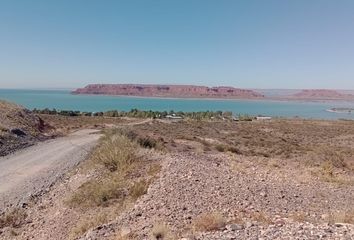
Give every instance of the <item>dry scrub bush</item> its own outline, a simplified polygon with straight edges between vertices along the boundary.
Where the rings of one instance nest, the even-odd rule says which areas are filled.
[[[269,160],[267,164],[269,167],[274,168],[280,168],[280,164],[279,164],[278,160],[277,160],[273,158]]]
[[[236,162],[232,162],[231,165],[231,169],[235,172],[239,173],[244,174],[247,172],[247,166],[244,165],[244,164]]]
[[[238,148],[231,146],[220,144],[219,144],[215,146],[215,149],[220,152],[224,152],[228,151],[232,153],[238,154],[242,154],[241,150],[238,149]]]
[[[261,212],[254,212],[253,214],[252,212],[251,218],[255,221],[260,222],[266,224],[272,224],[272,221],[268,216]]]
[[[111,200],[118,200],[124,198],[126,194],[124,190],[124,183],[121,179],[117,178],[111,179],[105,179],[101,181],[95,180],[89,181],[80,186],[71,198],[69,199],[68,204],[73,207],[78,206],[86,207],[103,206],[107,206]]]
[[[334,173],[335,168],[334,167],[332,162],[330,161],[326,161],[321,164],[320,164],[319,168],[312,171],[312,172],[314,175],[319,177],[322,181],[334,183],[338,182],[339,179],[337,177]]]
[[[131,128],[127,127],[123,128],[114,128],[109,130],[106,134],[107,135],[121,135],[127,137],[129,140],[134,141],[136,140],[138,136]]]
[[[130,141],[128,137],[124,135],[120,135],[109,133],[102,139],[100,145],[94,154],[93,158],[96,163],[103,164],[109,171],[113,172],[118,170],[121,171],[126,171],[133,164],[136,159],[135,155],[134,150],[137,146],[134,142]]]
[[[235,147],[229,146],[227,150],[232,153],[238,154],[242,154],[242,151]]]
[[[103,209],[109,209],[115,212],[116,215],[121,213],[128,206],[146,193],[149,185],[154,177],[160,171],[161,167],[158,163],[152,163],[149,168],[148,162],[137,156],[137,150],[139,146],[135,141],[130,139],[127,135],[131,135],[130,132],[122,134],[120,130],[113,130],[106,133],[102,139],[100,144],[95,150],[91,158],[90,166],[93,162],[95,166],[100,165],[104,167],[98,169],[96,178],[92,179],[81,185],[66,203],[72,207],[78,207],[82,210],[97,213],[97,217],[81,222],[75,227],[71,231],[72,236],[77,236],[81,235],[89,229],[108,221],[113,217],[109,213],[106,218],[101,217],[99,213],[108,213]],[[136,177],[139,177],[139,181],[135,181]]]
[[[341,174],[348,170],[351,171],[352,169],[350,163],[346,161],[350,155],[350,151],[346,151],[342,149],[334,149],[334,147],[326,146],[321,146],[314,150],[315,155],[316,154],[313,158],[321,161],[315,166],[316,167],[312,170],[312,174],[318,177],[322,180],[326,182],[336,183],[341,184],[352,184],[353,180],[350,176],[346,176],[345,174]]]
[[[147,191],[149,184],[150,183],[143,179],[133,184],[129,191],[129,195],[133,198],[134,201],[138,199],[141,196],[147,193]]]
[[[157,142],[156,140],[149,137],[140,137],[142,138],[138,138],[137,141],[139,144],[141,146],[145,148],[155,148],[157,146]]]
[[[302,212],[298,212],[293,214],[292,213],[291,217],[294,221],[299,222],[308,222],[309,220],[308,215],[307,217],[306,213]]]
[[[27,215],[23,209],[15,208],[7,212],[2,215],[0,215],[0,229],[6,227],[12,227],[17,228],[21,226],[25,221],[27,217]]]
[[[125,190],[124,190],[127,185],[124,179],[127,172],[133,168],[134,168],[137,158],[135,154],[135,149],[137,145],[124,135],[117,134],[114,130],[107,133],[101,140],[100,146],[97,148],[92,157],[93,161],[97,164],[103,165],[110,172],[105,174],[104,178],[96,180],[92,180],[82,184],[68,202],[72,206],[84,206],[88,207],[95,206],[105,206],[109,204],[110,200],[115,200],[124,198],[127,194]]]
[[[326,161],[330,162],[333,167],[340,168],[345,168],[348,166],[345,160],[345,158],[344,153],[340,151],[334,150],[325,149],[323,152],[324,157]]]
[[[225,219],[223,217],[220,213],[207,213],[199,216],[195,219],[193,223],[195,230],[200,231],[215,231],[220,229],[224,227],[226,223]]]
[[[330,214],[329,218],[329,222],[333,224],[334,223],[343,223],[354,224],[354,210],[346,210],[348,211],[335,212],[331,214]]]
[[[163,150],[164,148],[163,143],[163,139],[156,139],[152,138],[149,136],[139,136],[138,134],[131,130],[129,129],[117,128],[113,130],[111,130],[113,134],[125,136],[133,142],[134,142],[138,143],[141,147],[146,148],[152,149],[153,148],[157,150]]]
[[[156,150],[162,151],[166,150],[165,149],[163,142],[164,140],[161,138],[157,139],[157,140],[148,136],[144,136],[146,137],[138,137],[137,140],[138,144],[142,147],[152,149],[152,148]]]
[[[321,146],[313,147],[312,150],[311,161],[306,164],[309,166],[321,166],[324,164],[328,164],[332,166],[333,168],[344,169],[348,169],[348,164],[346,160],[347,160],[349,156],[353,156],[351,150],[345,149],[338,147],[327,145],[319,145]]]
[[[104,214],[100,214],[87,218],[85,215],[85,218],[78,222],[76,226],[72,229],[69,235],[69,239],[78,239],[76,238],[82,235],[90,229],[101,224],[105,223],[107,220],[107,216]]]
[[[328,161],[327,161],[323,163],[322,163],[320,167],[321,167],[321,172],[322,176],[329,179],[334,178],[334,167],[332,162]]]
[[[161,171],[162,167],[160,164],[152,164],[149,168],[148,172],[147,172],[149,176],[155,176]]]
[[[220,152],[224,152],[227,151],[227,147],[225,145],[219,144],[215,146],[215,149]]]
[[[313,175],[319,177],[322,181],[343,185],[353,185],[354,183],[354,177],[339,173],[335,173],[335,167],[334,167],[332,162],[328,161],[327,161],[323,163],[319,166],[320,167],[311,171]]]
[[[101,172],[101,177],[89,181],[81,185],[78,189],[67,202],[72,207],[103,207],[111,205],[111,203],[120,203],[126,201],[128,196],[134,201],[146,193],[151,180],[148,181],[142,178],[140,181],[134,183],[130,176],[134,172],[138,172],[144,169],[144,161],[136,156],[136,149],[139,146],[127,136],[133,134],[129,132],[122,133],[122,130],[115,129],[106,133],[106,134],[101,140],[101,142],[93,154],[92,161],[97,164],[103,165],[108,171]],[[160,171],[161,167],[159,164],[152,164],[149,169],[145,170],[147,175],[153,177]]]
[[[154,240],[169,240],[174,238],[172,237],[169,229],[166,225],[162,223],[159,223],[154,225],[151,231],[151,239]]]

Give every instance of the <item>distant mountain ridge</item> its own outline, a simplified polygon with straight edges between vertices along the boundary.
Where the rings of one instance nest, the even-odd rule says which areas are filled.
[[[348,90],[316,89],[305,89],[301,90],[291,89],[245,89],[226,86],[211,87],[192,85],[184,85],[134,84],[90,84],[83,88],[78,88],[70,93],[75,94],[110,95],[148,97],[197,98],[244,99],[267,99],[290,100],[354,100],[354,93]]]
[[[212,87],[189,85],[164,85],[142,84],[90,84],[83,88],[76,89],[76,90],[71,92],[74,94],[87,94],[110,95],[136,96],[151,97],[170,97],[183,98],[181,97],[190,98],[215,98],[238,99],[238,98],[245,99],[264,98],[264,95],[252,90],[230,87],[226,86]]]
[[[346,100],[346,99],[350,100],[354,99],[354,95],[351,94],[341,93],[339,91],[327,89],[306,89],[308,90],[303,90],[299,92],[292,95],[291,97],[297,99],[316,99],[335,100]]]

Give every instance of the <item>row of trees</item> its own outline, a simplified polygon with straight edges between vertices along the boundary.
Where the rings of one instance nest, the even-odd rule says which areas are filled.
[[[232,112],[226,111],[225,112],[221,111],[209,111],[189,112],[177,111],[179,112],[171,111],[155,111],[149,110],[149,111],[134,109],[129,110],[131,111],[120,111],[114,110],[102,112],[87,112],[62,110],[50,109],[46,108],[44,109],[34,109],[33,112],[39,114],[59,115],[66,116],[93,116],[116,117],[122,117],[145,118],[165,118],[169,116],[180,117],[184,118],[197,119],[232,119]]]

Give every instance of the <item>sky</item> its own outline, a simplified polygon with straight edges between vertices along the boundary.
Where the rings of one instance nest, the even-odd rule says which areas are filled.
[[[245,88],[320,88],[354,89],[354,1],[350,0],[182,0],[57,0],[0,0],[0,88],[72,88],[81,87],[91,83],[142,83],[165,84],[189,84],[211,86],[231,86]]]

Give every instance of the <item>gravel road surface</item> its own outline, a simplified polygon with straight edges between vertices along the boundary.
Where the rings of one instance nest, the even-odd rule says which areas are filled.
[[[68,136],[47,141],[19,151],[14,154],[9,155],[5,157],[0,157],[0,212],[11,206],[21,204],[27,201],[28,199],[46,189],[51,185],[66,172],[85,158],[89,151],[94,147],[101,135],[96,130],[86,129],[73,133]]]

